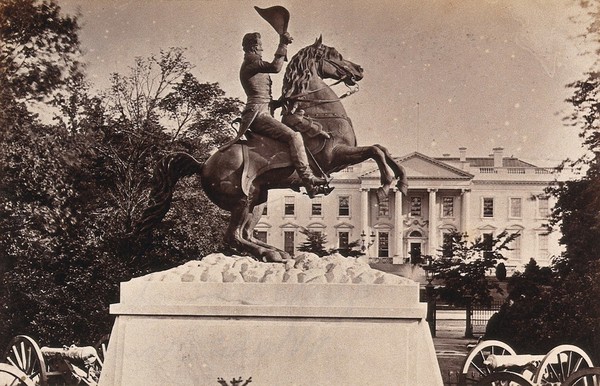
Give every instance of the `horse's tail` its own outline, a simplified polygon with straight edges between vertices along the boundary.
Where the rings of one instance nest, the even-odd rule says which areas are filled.
[[[153,230],[162,220],[170,208],[175,187],[179,179],[188,176],[198,173],[202,170],[203,164],[187,153],[180,152],[171,154],[159,161],[155,168],[152,180],[153,186],[149,198],[149,203],[135,227],[135,232],[138,236],[145,237],[150,237]]]

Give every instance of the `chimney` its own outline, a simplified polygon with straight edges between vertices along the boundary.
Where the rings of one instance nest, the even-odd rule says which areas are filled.
[[[465,147],[460,147],[459,150],[460,161],[462,162],[466,162],[466,154],[467,148]]]
[[[501,147],[498,147],[493,149],[493,153],[494,165],[495,168],[498,168],[503,166],[503,150],[505,150]]]

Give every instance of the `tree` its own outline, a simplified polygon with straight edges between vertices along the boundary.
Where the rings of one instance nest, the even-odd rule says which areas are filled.
[[[63,15],[59,6],[55,1],[45,1],[41,3],[35,0],[5,0],[0,5],[0,64],[0,83],[2,87],[8,89],[15,99],[23,101],[41,101],[63,87],[66,73],[80,65],[78,61],[80,53],[78,33],[79,27],[76,17]]]
[[[445,239],[452,245],[446,245],[439,251],[439,255],[433,261],[432,268],[435,278],[443,281],[444,285],[439,291],[440,297],[451,304],[458,306],[464,306],[469,296],[475,304],[490,305],[492,298],[492,291],[503,292],[497,282],[488,280],[486,276],[501,261],[505,260],[502,253],[515,238],[519,237],[518,233],[509,234],[505,231],[494,237],[481,237],[469,242],[466,235],[456,232]]]
[[[0,297],[2,325],[0,329],[0,345],[4,345],[13,333],[28,333],[52,343],[52,337],[94,336],[95,329],[101,322],[94,325],[81,319],[96,316],[92,309],[107,309],[108,303],[96,304],[90,309],[88,305],[94,304],[100,289],[104,286],[101,280],[90,280],[91,276],[103,274],[100,265],[95,265],[91,251],[94,228],[89,226],[85,205],[89,200],[90,164],[91,144],[87,135],[75,135],[64,126],[43,123],[34,112],[36,101],[52,102],[57,95],[67,89],[67,84],[75,75],[80,76],[78,26],[76,18],[61,15],[59,6],[53,1],[40,3],[36,1],[17,0],[1,2],[0,7],[0,122],[0,163],[4,169],[0,190]],[[76,302],[77,294],[89,294],[90,302]],[[58,315],[69,316],[67,321]]]
[[[567,100],[573,107],[572,112],[564,121],[578,131],[586,151],[583,156],[575,160],[565,160],[561,167],[570,167],[578,171],[579,177],[563,182],[548,191],[558,199],[552,213],[551,226],[559,228],[562,234],[560,241],[565,247],[564,253],[553,262],[553,271],[538,267],[531,260],[523,274],[512,279],[509,290],[512,303],[506,306],[499,314],[501,320],[496,331],[497,336],[502,337],[518,351],[537,352],[549,349],[557,344],[571,343],[580,346],[596,361],[600,359],[600,307],[598,303],[600,288],[597,278],[600,273],[600,194],[600,133],[598,129],[600,122],[600,37],[600,4],[596,2],[580,1],[582,8],[587,10],[590,22],[585,38],[596,43],[594,51],[595,62],[583,78],[568,85],[573,94]]]
[[[0,321],[0,348],[16,333],[28,334],[47,345],[90,344],[111,330],[112,319],[108,311],[109,304],[118,301],[119,283],[152,271],[168,268],[217,250],[226,221],[224,212],[210,203],[193,178],[181,182],[170,213],[158,231],[154,247],[137,259],[127,233],[145,202],[154,163],[164,152],[179,150],[195,153],[200,160],[215,146],[225,141],[230,128],[228,121],[239,112],[240,101],[225,96],[216,83],[201,84],[188,72],[192,67],[184,58],[180,49],[170,49],[148,59],[139,59],[128,76],[113,76],[113,88],[103,95],[91,95],[78,57],[77,18],[62,15],[55,1],[10,0],[0,3],[0,161],[3,173],[0,185]],[[181,100],[196,101],[185,125],[180,127],[162,102],[168,96],[176,100],[182,92]],[[43,101],[56,107],[53,122],[42,122],[35,113],[34,101]],[[37,79],[36,66],[40,68],[44,79]]]
[[[306,239],[298,248],[299,251],[307,252],[311,252],[321,257],[325,256],[329,254],[324,245],[327,243],[326,235],[321,232],[313,231],[303,227],[299,231],[306,236]]]
[[[347,246],[335,249],[335,248],[330,251],[330,253],[338,253],[345,257],[357,257],[364,256],[365,252],[362,249],[362,245],[359,239],[354,241],[349,242]]]
[[[497,264],[495,274],[496,274],[496,278],[500,281],[502,281],[506,280],[507,276],[507,272],[505,264],[502,262],[501,262]]]

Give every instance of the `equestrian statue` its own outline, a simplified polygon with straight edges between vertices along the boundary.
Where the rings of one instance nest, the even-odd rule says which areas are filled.
[[[291,258],[288,253],[256,239],[253,234],[267,201],[269,190],[288,188],[298,191],[303,187],[310,197],[331,192],[330,174],[372,158],[379,167],[381,186],[377,191],[378,200],[384,200],[394,185],[403,193],[407,193],[407,181],[405,171],[382,145],[358,146],[352,123],[340,101],[351,92],[338,96],[324,80],[329,79],[353,88],[363,77],[363,68],[344,58],[335,48],[324,45],[320,36],[313,44],[299,50],[290,60],[285,72],[281,98],[272,101],[270,73],[278,73],[287,59],[287,46],[293,39],[287,31],[289,12],[280,6],[263,9],[255,7],[257,11],[280,34],[280,42],[272,62],[263,61],[261,36],[257,33],[246,34],[242,41],[244,59],[240,69],[240,80],[247,96],[237,137],[220,148],[203,163],[186,153],[175,153],[167,156],[156,166],[154,179],[156,183],[150,194],[150,202],[137,226],[138,235],[149,235],[169,210],[175,185],[180,178],[198,174],[203,188],[209,199],[221,208],[231,213],[230,222],[225,234],[225,242],[239,252],[249,254],[258,260],[269,262],[283,262]],[[281,122],[273,117],[275,108],[282,108]]]

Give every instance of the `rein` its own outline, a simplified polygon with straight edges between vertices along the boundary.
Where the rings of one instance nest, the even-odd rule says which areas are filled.
[[[343,82],[347,79],[352,77],[349,75],[344,77],[329,85],[324,86],[314,90],[310,90],[305,92],[293,95],[283,99],[286,100],[304,102],[314,102],[314,104],[331,103],[336,102],[359,91],[359,87],[358,83],[354,89],[349,86],[345,84],[349,91],[334,99],[305,99],[305,97],[309,95],[334,86]],[[318,71],[320,78],[322,73],[323,62],[327,61],[330,64],[339,70],[345,68],[338,64],[328,59],[322,58],[319,62]]]

